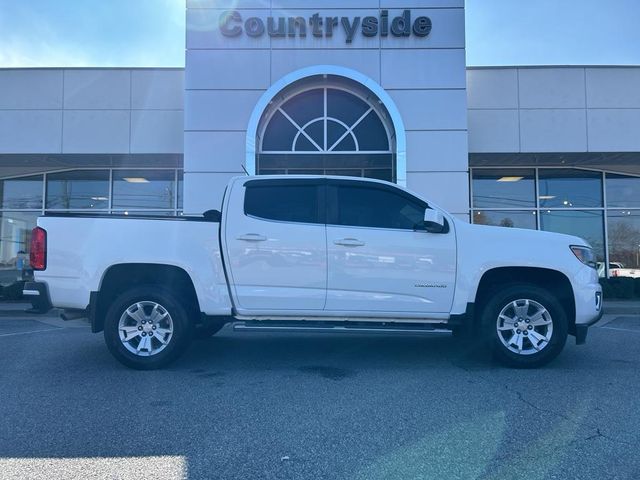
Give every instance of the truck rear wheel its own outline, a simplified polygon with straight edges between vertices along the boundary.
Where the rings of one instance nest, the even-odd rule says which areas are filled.
[[[509,366],[519,368],[533,368],[541,366],[551,361],[561,352],[566,342],[568,331],[568,322],[566,314],[559,301],[548,291],[537,286],[528,284],[518,284],[503,289],[493,294],[482,311],[482,328],[491,346],[494,356],[503,363]]]
[[[106,314],[104,328],[104,337],[108,348],[114,357],[123,364],[131,368],[142,370],[158,369],[175,360],[187,347],[192,337],[193,326],[184,308],[171,292],[156,285],[145,285],[131,289],[117,297]]]

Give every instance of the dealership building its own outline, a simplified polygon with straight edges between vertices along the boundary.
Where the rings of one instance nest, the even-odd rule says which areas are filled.
[[[30,232],[38,215],[48,211],[110,213],[198,214],[219,206],[228,178],[244,174],[323,174],[361,176],[387,180],[407,187],[464,220],[478,223],[570,233],[586,238],[593,246],[600,261],[640,268],[640,68],[611,66],[467,67],[465,60],[465,16],[463,0],[322,0],[187,0],[185,69],[94,68],[0,69],[0,284],[14,282],[24,268]]]

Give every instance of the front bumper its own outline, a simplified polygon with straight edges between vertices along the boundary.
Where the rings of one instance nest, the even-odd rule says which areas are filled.
[[[32,311],[35,313],[46,313],[52,309],[53,307],[50,300],[48,289],[46,284],[42,282],[25,282],[23,289],[23,296],[29,299],[32,305]]]
[[[593,325],[599,321],[602,317],[604,312],[602,305],[602,292],[598,290],[595,294],[595,300],[597,312],[596,316],[586,322],[577,324],[575,325],[575,329],[576,345],[581,345],[586,343],[586,339],[589,327]]]
[[[576,338],[576,345],[581,345],[586,343],[586,339],[589,327],[596,323],[601,319],[603,315],[603,311],[601,310],[597,317],[589,323],[585,324],[577,324],[575,328],[576,330],[575,336]]]
[[[583,345],[587,339],[587,334],[589,327],[596,323],[601,319],[603,314],[602,301],[602,290],[596,271],[589,267],[585,267],[589,270],[583,270],[582,275],[577,275],[578,282],[574,283],[575,304],[576,308],[575,326],[575,330],[569,333],[575,334],[576,340],[576,345]]]

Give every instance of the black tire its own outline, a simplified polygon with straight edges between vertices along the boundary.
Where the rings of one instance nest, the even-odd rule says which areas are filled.
[[[107,312],[104,325],[104,336],[107,347],[113,356],[124,365],[131,368],[141,370],[151,370],[164,367],[180,356],[188,346],[193,336],[193,324],[184,307],[170,291],[158,285],[143,285],[131,289],[118,296],[113,302]],[[158,304],[170,316],[163,322],[171,321],[173,334],[164,336],[169,339],[160,352],[146,356],[136,354],[129,350],[120,338],[119,329],[120,320],[128,309],[137,304],[141,304],[143,308],[143,315],[151,309],[153,304]],[[148,341],[161,348],[158,338],[151,340],[153,332],[149,333]],[[137,323],[134,318],[124,317],[128,322]],[[128,345],[135,347],[136,342],[134,338]]]
[[[213,320],[205,319],[202,324],[195,325],[194,334],[194,338],[200,339],[204,339],[212,337],[222,329],[227,322],[220,320]]]
[[[508,366],[518,368],[535,368],[545,365],[556,357],[562,350],[566,342],[568,331],[568,319],[564,309],[556,297],[547,290],[531,284],[519,283],[494,291],[482,309],[481,320],[481,327],[484,337],[489,344],[495,359]],[[541,305],[549,314],[541,321],[550,322],[553,328],[547,341],[540,341],[529,335],[530,331],[546,337],[548,333],[548,325],[534,326],[528,322],[517,322],[517,318],[530,318],[526,316],[518,317],[514,310],[505,310],[505,316],[509,317],[512,311],[517,323],[503,323],[502,328],[509,328],[513,325],[518,325],[522,330],[518,329],[508,330],[501,334],[498,330],[498,317],[504,308],[511,308],[512,303],[519,300],[529,300],[528,304],[523,301],[515,304],[521,308],[527,308],[529,312],[541,312],[536,304]],[[523,339],[520,344],[521,352],[528,351],[533,353],[526,354],[513,351],[518,349],[518,335]],[[503,340],[510,345],[504,345]]]

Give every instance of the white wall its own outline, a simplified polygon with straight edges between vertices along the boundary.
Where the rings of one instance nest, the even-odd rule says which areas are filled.
[[[528,152],[640,152],[640,67],[536,67],[532,68],[476,68],[467,70],[467,80],[469,111],[469,151],[473,153]]]
[[[382,86],[394,101],[404,122],[407,145],[407,185],[454,213],[468,214],[467,114],[465,82],[464,0],[354,0],[347,3],[341,0],[187,0],[187,21],[185,89],[185,212],[196,213],[219,205],[224,186],[231,176],[241,174],[246,154],[246,131],[252,111],[261,95],[274,83],[291,72],[314,65],[329,64],[356,70]],[[323,16],[378,16],[380,8],[390,8],[390,18],[410,7],[413,18],[420,15],[429,16],[434,24],[431,34],[427,38],[364,37],[358,32],[351,44],[346,44],[342,27],[336,27],[333,38],[314,38],[308,30],[306,38],[270,38],[266,33],[257,39],[243,35],[233,38],[225,37],[217,30],[220,13],[229,8],[237,9],[243,17],[300,16],[307,18],[316,12]]]
[[[183,110],[184,72],[180,69],[0,69],[0,154],[93,153],[99,154],[142,153],[183,153]]]

